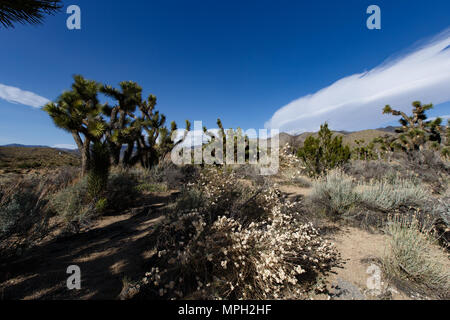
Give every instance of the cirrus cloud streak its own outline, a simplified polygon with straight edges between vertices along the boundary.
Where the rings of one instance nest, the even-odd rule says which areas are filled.
[[[34,108],[38,108],[44,105],[49,102],[49,100],[32,92],[23,90],[19,88],[5,85],[0,83],[0,99],[3,99],[11,103],[20,104],[30,106]]]
[[[290,103],[276,111],[270,120],[264,125],[269,128],[277,128],[281,131],[293,133],[317,130],[321,123],[327,121],[334,130],[359,130],[380,126],[393,119],[381,114],[381,110],[387,103],[403,111],[410,111],[412,101],[419,100],[425,103],[439,104],[450,101],[450,29],[447,29],[424,45],[395,59],[386,62],[366,72],[345,77],[311,95],[304,96]]]

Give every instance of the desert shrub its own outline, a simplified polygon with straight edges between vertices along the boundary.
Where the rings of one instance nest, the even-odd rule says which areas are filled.
[[[168,188],[166,184],[162,183],[141,183],[136,187],[138,192],[167,192]]]
[[[360,202],[360,196],[355,191],[355,184],[353,180],[341,170],[337,169],[331,171],[324,177],[313,182],[313,189],[309,199],[315,208],[332,217],[338,218],[346,214]]]
[[[247,183],[239,179],[233,171],[223,170],[220,168],[207,168],[200,172],[196,182],[191,185],[191,189],[197,189],[202,195],[205,202],[204,206],[212,220],[216,219],[219,215],[227,214],[234,218],[239,216],[242,221],[263,218],[272,209],[273,205],[279,201],[279,194],[275,189],[271,187],[270,182],[267,180],[263,183],[255,185]]]
[[[157,184],[166,185],[168,189],[173,189],[178,188],[185,183],[192,180],[196,174],[196,170],[194,166],[185,166],[179,167],[175,165],[171,162],[163,161],[149,169],[141,168],[133,168],[130,172],[135,175],[138,179],[140,184]]]
[[[450,172],[450,162],[442,158],[439,152],[431,150],[420,150],[409,153],[407,157],[406,155],[397,154],[396,156],[402,164],[403,166],[412,171],[421,179],[421,181],[431,186],[432,190],[436,193],[442,193],[448,188]]]
[[[408,172],[399,164],[382,160],[372,160],[368,161],[360,160],[354,160],[349,162],[343,166],[344,172],[360,182],[370,182],[381,178],[387,175],[394,173],[404,178],[410,177],[414,174],[412,172]]]
[[[311,210],[316,213],[325,214],[334,219],[339,219],[343,218],[352,220],[361,223],[364,227],[373,226],[379,227],[383,225],[386,221],[388,214],[395,211],[401,211],[408,215],[417,209],[422,211],[428,208],[431,195],[424,186],[415,180],[403,179],[395,174],[389,174],[378,179],[367,182],[362,181],[358,183],[343,171],[338,169],[329,172],[326,176],[316,180],[313,184],[313,189],[311,194],[308,198]]]
[[[333,133],[329,130],[327,122],[321,126],[317,139],[316,137],[310,135],[305,141],[303,147],[298,150],[298,156],[305,165],[307,174],[311,176],[317,176],[324,173],[329,170],[348,162],[351,156],[350,148],[348,146],[344,146],[342,142],[342,137],[336,136],[333,137]]]
[[[122,171],[111,174],[108,183],[106,198],[108,199],[108,205],[110,209],[117,210],[123,210],[127,208],[134,203],[139,196],[139,191],[137,190],[138,180],[136,176],[130,172]]]
[[[202,208],[206,205],[206,200],[201,190],[194,188],[183,188],[181,193],[176,202],[176,210],[181,211],[189,211]]]
[[[166,219],[156,232],[156,253],[153,267],[143,278],[144,292],[152,297],[171,298],[244,299],[276,299],[303,298],[305,292],[315,281],[318,275],[326,272],[337,263],[337,254],[332,245],[320,238],[318,230],[310,223],[305,223],[303,215],[298,213],[294,203],[283,202],[278,193],[269,185],[261,187],[245,183],[237,178],[234,172],[217,168],[206,168],[200,173],[197,181],[188,185],[178,199],[173,211],[168,213]]]
[[[48,222],[50,217],[49,200],[55,192],[63,188],[72,180],[77,173],[74,171],[59,169],[43,174],[32,174],[26,175],[10,180],[5,180],[0,183],[0,249],[4,255],[6,252],[13,253],[18,248],[26,247],[31,245],[36,241],[46,236],[48,231]]]
[[[35,211],[35,207],[38,202],[38,195],[34,193],[30,190],[22,190],[22,192],[13,194],[4,205],[2,205],[0,213],[0,234],[8,234],[16,227],[19,222],[23,221],[26,216],[29,218],[39,213]]]
[[[435,193],[443,193],[448,187],[449,183],[450,165],[448,161],[441,158],[440,153],[429,150],[418,150],[407,154],[399,152],[392,154],[392,161],[377,160],[367,161],[362,161],[358,160],[347,163],[344,167],[345,172],[359,180],[369,181],[382,179],[387,175],[396,175],[402,179],[418,179],[423,183],[429,185]]]
[[[449,269],[445,267],[445,263],[448,259],[443,252],[436,247],[434,240],[427,230],[426,231],[416,219],[408,219],[402,216],[397,216],[390,219],[389,223],[387,224],[386,231],[391,237],[388,243],[386,255],[383,260],[383,266],[387,275],[393,280],[406,282],[407,286],[434,296],[449,299],[450,277]]]
[[[285,184],[295,185],[295,186],[307,188],[311,187],[311,182],[303,176],[302,171],[297,168],[289,168],[291,169],[286,169],[281,171],[281,175]]]
[[[406,207],[410,206],[419,208],[423,207],[430,195],[426,188],[418,182],[411,180],[400,179],[397,175],[384,177],[384,180],[378,181],[374,181],[368,184],[359,183],[360,189],[359,193],[361,202],[370,208],[388,212],[399,208],[403,206]]]
[[[438,240],[443,247],[449,249],[450,247],[450,191],[448,188],[446,194],[444,194],[442,198],[430,201],[428,202],[428,206],[426,207],[431,214],[431,217],[434,219],[433,224],[434,230]]]
[[[153,294],[165,298],[253,299],[277,299],[304,298],[305,291],[318,274],[328,271],[337,262],[337,255],[331,244],[321,239],[316,229],[310,224],[302,224],[297,221],[295,215],[282,214],[280,208],[273,208],[271,219],[252,223],[247,226],[242,225],[238,220],[224,216],[219,217],[214,221],[208,223],[208,219],[198,212],[194,211],[188,214],[184,214],[168,221],[159,235],[157,265],[146,274],[143,282]]]
[[[85,178],[62,190],[51,198],[50,202],[52,210],[65,220],[66,224],[77,230],[81,227],[89,224],[92,218],[96,214],[95,203],[88,193],[88,179]]]

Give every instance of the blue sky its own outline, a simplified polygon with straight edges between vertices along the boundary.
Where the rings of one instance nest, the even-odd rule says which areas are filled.
[[[448,66],[448,49],[436,59],[436,53],[424,63],[420,62],[416,73],[411,76],[431,80],[417,90],[399,76],[417,69],[414,63],[406,64],[404,70],[377,75],[387,58],[396,67],[396,62],[428,45],[439,33],[441,44],[448,40],[450,5],[448,0],[419,1],[411,0],[381,1],[377,0],[315,1],[144,1],[64,0],[65,7],[75,4],[80,6],[82,13],[82,30],[71,31],[66,28],[66,12],[47,18],[43,26],[18,26],[14,29],[0,29],[0,144],[16,143],[45,145],[74,144],[70,135],[54,127],[50,118],[36,106],[41,102],[36,96],[52,100],[70,86],[72,74],[81,74],[88,78],[114,85],[124,80],[133,80],[143,86],[145,95],[152,93],[157,96],[159,110],[182,126],[185,119],[202,121],[207,127],[214,127],[218,116],[226,127],[256,128],[279,127],[288,131],[314,130],[323,121],[330,121],[332,128],[352,130],[377,127],[393,123],[392,118],[380,115],[385,100],[390,97],[394,106],[407,110],[413,100],[424,99],[428,102],[440,102],[429,115],[450,115],[449,90],[450,79],[443,74]],[[402,93],[392,92],[358,110],[367,88],[377,89],[381,82],[380,92],[408,85],[408,89]],[[374,3],[381,8],[382,30],[368,30],[366,26],[366,8]],[[13,103],[4,92],[14,95],[11,88],[28,91],[32,102]],[[367,82],[355,81],[371,70]],[[317,117],[299,117],[319,110]],[[338,109],[327,112],[329,106],[339,105]],[[352,105],[341,104],[342,100],[352,101]]]

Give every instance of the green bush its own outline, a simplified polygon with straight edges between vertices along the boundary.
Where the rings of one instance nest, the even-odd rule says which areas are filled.
[[[297,155],[303,162],[306,168],[307,174],[311,176],[316,176],[322,174],[331,169],[348,162],[351,156],[351,152],[349,147],[342,144],[342,137],[337,136],[333,137],[333,133],[329,130],[327,122],[321,126],[317,139],[316,137],[310,135],[305,141],[303,147],[299,149]]]

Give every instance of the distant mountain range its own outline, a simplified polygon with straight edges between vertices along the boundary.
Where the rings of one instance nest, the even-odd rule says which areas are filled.
[[[77,149],[58,148],[50,147],[51,146],[37,145],[32,145],[14,144],[8,144],[6,145],[1,145],[0,147],[4,147],[23,148],[30,148],[49,149],[54,149],[72,153],[79,153]]]
[[[337,135],[343,136],[343,142],[355,146],[354,140],[364,140],[367,142],[371,141],[374,138],[388,134],[395,134],[395,130],[399,127],[389,126],[384,128],[372,129],[351,132],[349,131],[332,131]],[[303,144],[304,140],[311,135],[317,135],[317,133],[310,132],[306,132],[299,134],[290,134],[282,132],[279,136],[280,136],[280,146],[283,146],[287,143],[298,146]],[[47,148],[54,149],[77,154],[80,152],[76,149],[56,148],[47,146],[39,145],[8,144],[0,147],[32,148]],[[125,152],[126,146],[122,147],[122,152]]]

